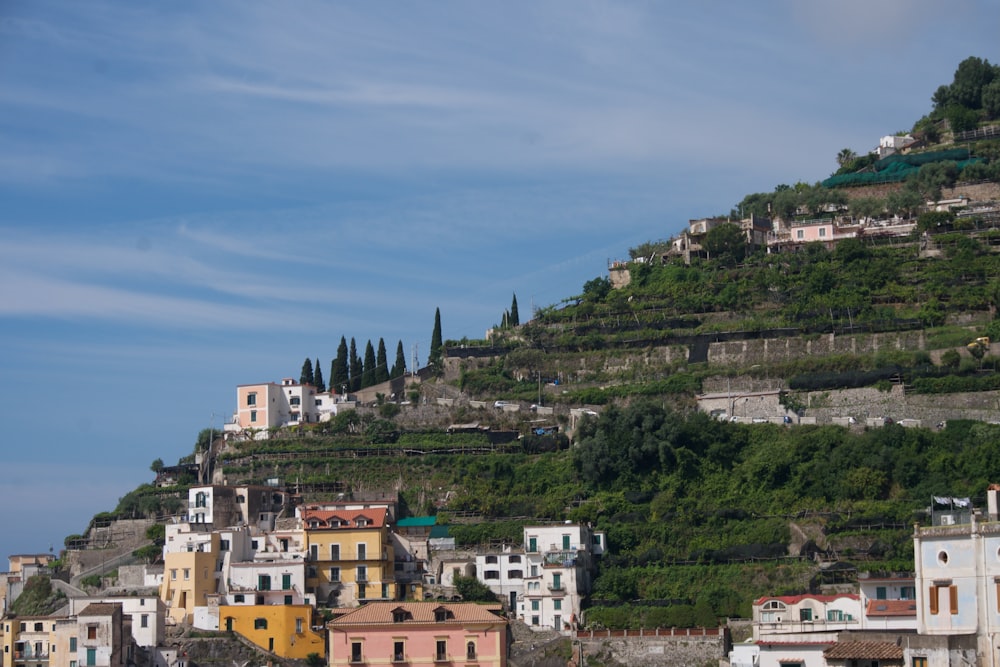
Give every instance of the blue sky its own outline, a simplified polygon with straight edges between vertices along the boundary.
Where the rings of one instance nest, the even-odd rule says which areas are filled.
[[[6,509],[0,556],[56,548],[129,490],[151,478],[149,463],[159,457],[170,463],[190,451],[200,428],[219,426],[233,412],[236,385],[298,376],[304,357],[319,358],[326,375],[340,337],[386,342],[391,356],[399,339],[425,362],[436,308],[441,308],[444,338],[481,338],[517,294],[521,316],[572,295],[635,244],[676,234],[690,218],[728,212],[745,194],[829,176],[840,148],[866,152],[885,134],[907,129],[930,108],[930,96],[968,55],[1000,62],[999,0],[957,0],[945,10],[931,0],[704,2],[256,2],[229,1],[152,3],[5,0],[0,6],[0,378],[0,505]]]

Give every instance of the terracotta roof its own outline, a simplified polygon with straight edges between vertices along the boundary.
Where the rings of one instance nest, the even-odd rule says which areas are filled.
[[[865,612],[867,616],[911,616],[916,617],[916,600],[869,600]]]
[[[384,507],[374,507],[372,508],[345,510],[330,510],[306,509],[302,511],[302,520],[304,525],[308,530],[310,520],[317,519],[324,523],[328,523],[332,520],[338,520],[342,524],[337,528],[357,528],[356,521],[360,518],[367,519],[369,523],[368,527],[382,528],[385,524],[388,514],[388,509]]]
[[[499,604],[483,605],[472,603],[447,603],[430,601],[428,602],[371,602],[349,612],[329,622],[328,627],[333,628],[347,626],[384,624],[389,625],[414,624],[455,623],[463,624],[472,623],[506,624],[506,620],[495,614],[502,609]],[[435,621],[436,613],[441,608],[450,613],[447,621]],[[405,613],[405,621],[394,621],[394,614],[397,610]]]
[[[122,603],[91,603],[85,607],[82,611],[78,613],[78,616],[108,616],[113,615],[116,611],[120,611],[122,607]]]
[[[753,604],[758,605],[770,600],[777,600],[789,605],[798,603],[804,600],[809,599],[824,603],[842,599],[860,600],[860,596],[857,594],[816,595],[812,593],[792,596],[764,596],[754,601]]]
[[[880,642],[840,642],[823,651],[825,660],[875,660],[884,661],[888,660],[902,662],[903,658],[903,649],[894,643]]]

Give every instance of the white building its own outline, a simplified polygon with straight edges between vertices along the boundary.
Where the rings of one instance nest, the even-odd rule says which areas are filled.
[[[590,592],[595,565],[594,557],[604,554],[607,538],[602,531],[595,531],[584,525],[567,523],[544,526],[525,526],[524,531],[525,559],[524,584],[517,608],[518,616],[531,627],[553,629],[562,632],[576,628],[580,618],[582,598]]]
[[[914,528],[914,541],[916,576],[918,633],[925,635],[949,637],[949,651],[971,664],[995,667],[1000,664],[1000,515],[1000,485],[991,485],[987,492],[987,516],[981,516],[965,498],[950,500],[948,509],[932,513],[932,526]],[[963,638],[974,642],[975,650],[972,656],[962,642]]]
[[[165,640],[165,628],[166,608],[162,600],[155,595],[143,596],[119,595],[115,596],[101,596],[69,598],[69,615],[76,615],[93,603],[120,605],[123,617],[131,619],[131,630],[132,638],[137,646],[147,648],[156,646]]]
[[[860,596],[856,594],[818,595],[806,594],[793,596],[769,596],[760,598],[753,603],[753,640],[760,647],[759,667],[827,667],[823,652],[837,642],[838,633],[847,630],[860,629],[862,614]]]
[[[508,551],[497,554],[479,554],[476,558],[476,571],[479,580],[487,586],[512,610],[517,609],[517,602],[524,592],[524,585],[527,563],[527,559],[523,550]]]

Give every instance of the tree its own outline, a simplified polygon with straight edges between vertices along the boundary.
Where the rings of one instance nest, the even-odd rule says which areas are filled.
[[[849,148],[844,148],[837,154],[836,158],[837,164],[841,167],[843,167],[857,158],[857,154]]]
[[[308,384],[313,384],[314,379],[313,366],[311,359],[307,357],[303,363],[300,375],[299,383],[303,385]]]
[[[349,389],[352,391],[358,391],[361,387],[361,378],[363,371],[363,363],[357,352],[356,342],[353,336],[350,342],[350,350],[349,354],[350,358],[349,369]]]
[[[456,589],[464,602],[497,602],[497,595],[487,586],[474,577],[456,576],[453,581]]]
[[[396,355],[396,359],[391,372],[391,377],[394,378],[403,376],[406,372],[406,367],[405,356],[402,342],[400,339],[397,344]]]
[[[372,386],[376,384],[376,357],[374,348],[370,340],[368,340],[366,346],[364,359],[364,363],[361,380],[361,387],[364,388]]]
[[[319,359],[317,358],[314,365],[313,383],[317,390],[317,392],[321,393],[326,391],[326,388],[321,368]]]
[[[583,296],[584,300],[591,302],[601,301],[606,297],[611,290],[611,286],[610,279],[606,277],[597,277],[584,283],[583,288]]]
[[[885,202],[881,198],[875,197],[859,197],[850,202],[849,209],[853,216],[864,218],[872,218],[881,214],[885,207]]]
[[[519,317],[517,300],[516,293],[513,296],[511,308],[510,307],[508,322],[511,327],[519,326]]]
[[[337,355],[332,364],[331,371],[330,384],[331,390],[342,392],[350,381],[349,374],[348,348],[345,338],[342,336],[337,349]]]
[[[389,372],[387,360],[387,352],[383,338],[379,338],[374,373],[375,385],[389,380]]]
[[[710,258],[725,264],[735,264],[740,262],[745,258],[747,250],[747,244],[745,236],[739,226],[731,223],[727,223],[716,226],[705,235],[703,246],[708,253]]]
[[[158,474],[162,471],[164,467],[164,463],[161,458],[157,458],[151,463],[150,470]]]
[[[989,118],[996,118],[1000,117],[1000,77],[998,77],[992,82],[983,88],[982,93],[982,105]]]
[[[435,312],[434,325],[432,334],[428,359],[428,365],[432,367],[436,370],[440,370],[443,358],[443,349],[440,310],[438,307]]]

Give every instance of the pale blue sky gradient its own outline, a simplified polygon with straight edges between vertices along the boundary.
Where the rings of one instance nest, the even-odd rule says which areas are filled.
[[[907,129],[930,109],[930,96],[968,55],[1000,62],[999,0],[881,0],[721,2],[245,2],[7,1],[0,5],[0,378],[0,505],[5,509],[0,556],[59,548],[65,535],[82,531],[93,513],[112,509],[121,495],[152,477],[147,466],[158,456],[171,463],[190,451],[198,431],[232,415],[236,385],[297,377],[304,357],[319,358],[326,375],[341,335],[364,345],[383,336],[391,355],[399,339],[426,361],[435,308],[440,307],[445,338],[480,338],[517,296],[522,316],[574,294],[633,245],[674,235],[692,218],[727,212],[746,194],[829,176],[842,147],[866,153],[882,135]]]

